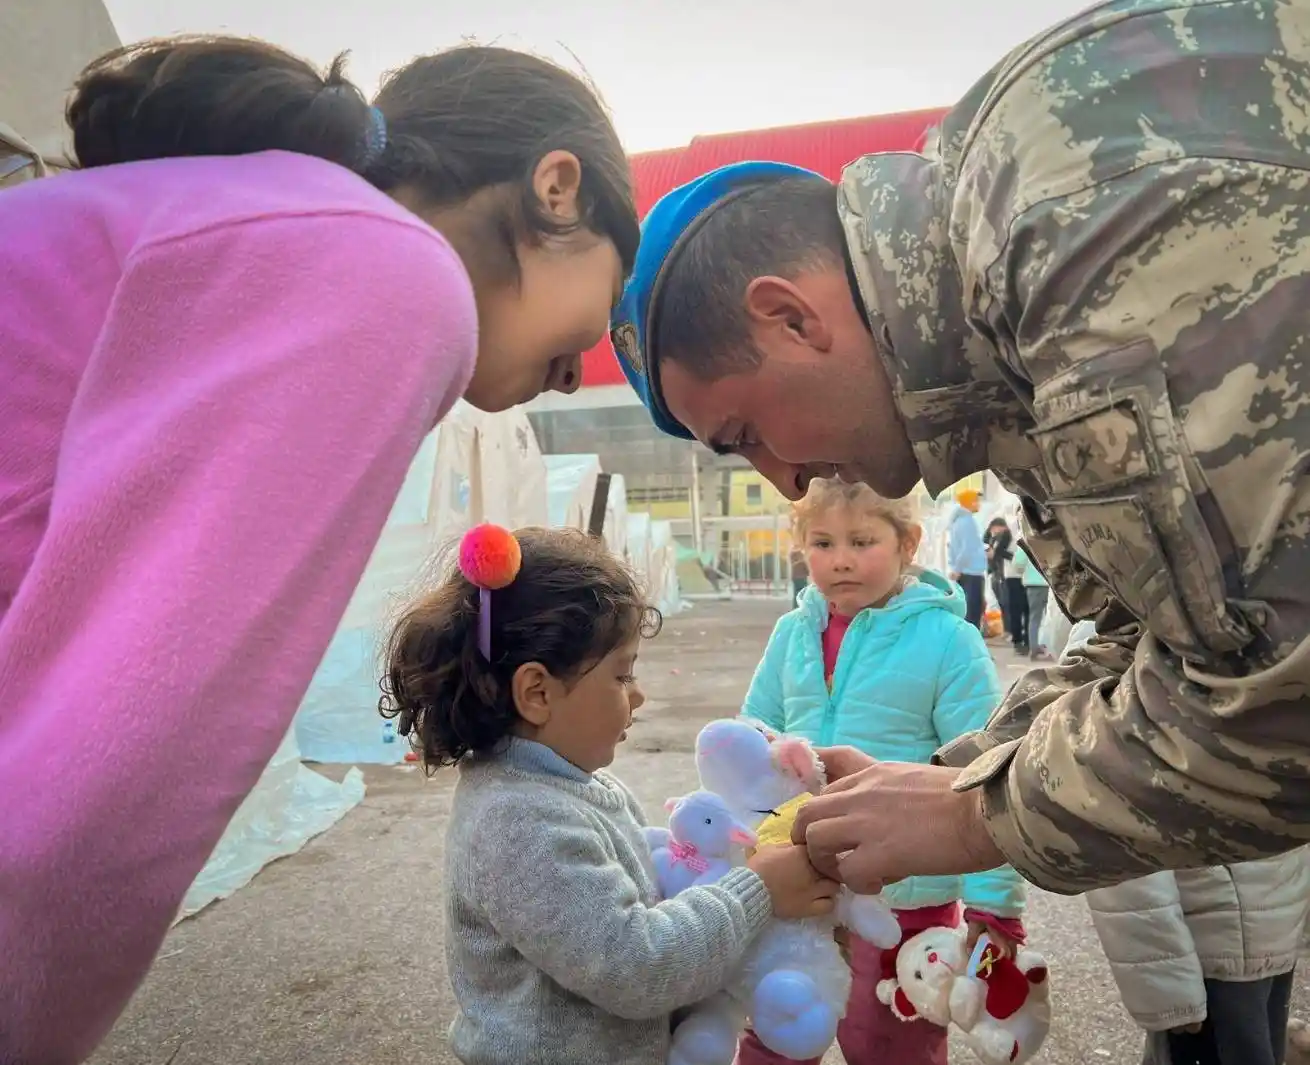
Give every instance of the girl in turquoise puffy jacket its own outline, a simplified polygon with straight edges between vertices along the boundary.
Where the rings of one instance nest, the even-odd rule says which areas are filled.
[[[939,747],[966,732],[982,728],[1002,696],[996,670],[978,629],[966,621],[963,589],[938,574],[912,565],[922,535],[913,500],[885,500],[866,486],[816,478],[793,512],[793,533],[806,559],[812,583],[800,595],[797,608],[780,618],[752,681],[742,714],[778,731],[803,736],[818,746],[851,745],[880,760],[928,762]],[[1005,867],[963,877],[914,877],[886,887],[883,896],[897,912],[905,938],[931,926],[969,921],[973,935],[985,931],[1003,948],[1023,941],[1024,882],[1012,869]],[[903,1022],[876,999],[877,981],[894,976],[895,950],[885,951],[856,940],[851,946],[853,981],[851,1004],[838,1034],[847,1065],[947,1065],[947,1031],[923,1021]],[[748,1032],[742,1042],[738,1065],[781,1062]]]

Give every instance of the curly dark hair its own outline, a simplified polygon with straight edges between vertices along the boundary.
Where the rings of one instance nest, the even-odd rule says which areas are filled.
[[[398,731],[409,738],[429,771],[496,748],[511,733],[519,720],[510,683],[518,667],[535,661],[564,683],[577,681],[611,652],[636,635],[653,638],[663,624],[660,612],[646,600],[632,571],[597,539],[577,530],[526,528],[516,532],[523,558],[519,574],[511,585],[492,594],[491,662],[484,659],[478,648],[479,591],[453,563],[439,586],[410,605],[397,621],[386,644],[379,710],[384,717],[397,719]]]

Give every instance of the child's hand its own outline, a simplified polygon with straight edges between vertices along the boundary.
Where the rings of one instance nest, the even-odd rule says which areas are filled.
[[[968,924],[967,944],[971,952],[980,936],[986,934],[999,952],[1006,958],[1012,959],[1016,956],[1019,944],[998,929],[984,922],[971,920]]]
[[[834,931],[833,937],[845,962],[850,965],[852,961],[852,956],[850,934],[848,929],[839,925]]]
[[[746,863],[764,882],[770,896],[774,915],[783,919],[801,919],[828,915],[834,910],[838,884],[820,875],[810,863],[806,847],[793,845],[760,846]]]
[[[838,747],[819,748],[815,751],[822,763],[829,783],[845,778],[875,763],[875,759],[854,747],[842,746]]]

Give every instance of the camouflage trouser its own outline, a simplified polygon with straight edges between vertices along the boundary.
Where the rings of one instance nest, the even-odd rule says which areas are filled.
[[[1289,1005],[1293,982],[1293,972],[1247,983],[1206,980],[1208,1017],[1199,1032],[1148,1032],[1142,1065],[1281,1065],[1284,1061]]]

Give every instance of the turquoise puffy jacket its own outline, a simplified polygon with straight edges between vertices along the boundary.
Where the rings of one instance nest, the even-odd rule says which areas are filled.
[[[801,736],[820,746],[851,745],[880,760],[927,763],[939,747],[966,732],[983,728],[1002,695],[997,672],[979,631],[965,621],[965,601],[961,588],[933,571],[918,571],[916,580],[883,607],[865,609],[851,621],[838,655],[830,694],[825,681],[821,635],[828,622],[828,602],[813,584],[802,592],[798,607],[780,618],[753,678],[742,713],[778,731]],[[1022,913],[1027,886],[1009,866],[964,877],[914,877],[886,887],[883,897],[896,909],[941,905],[962,898],[966,905],[1002,917],[1018,917]]]

